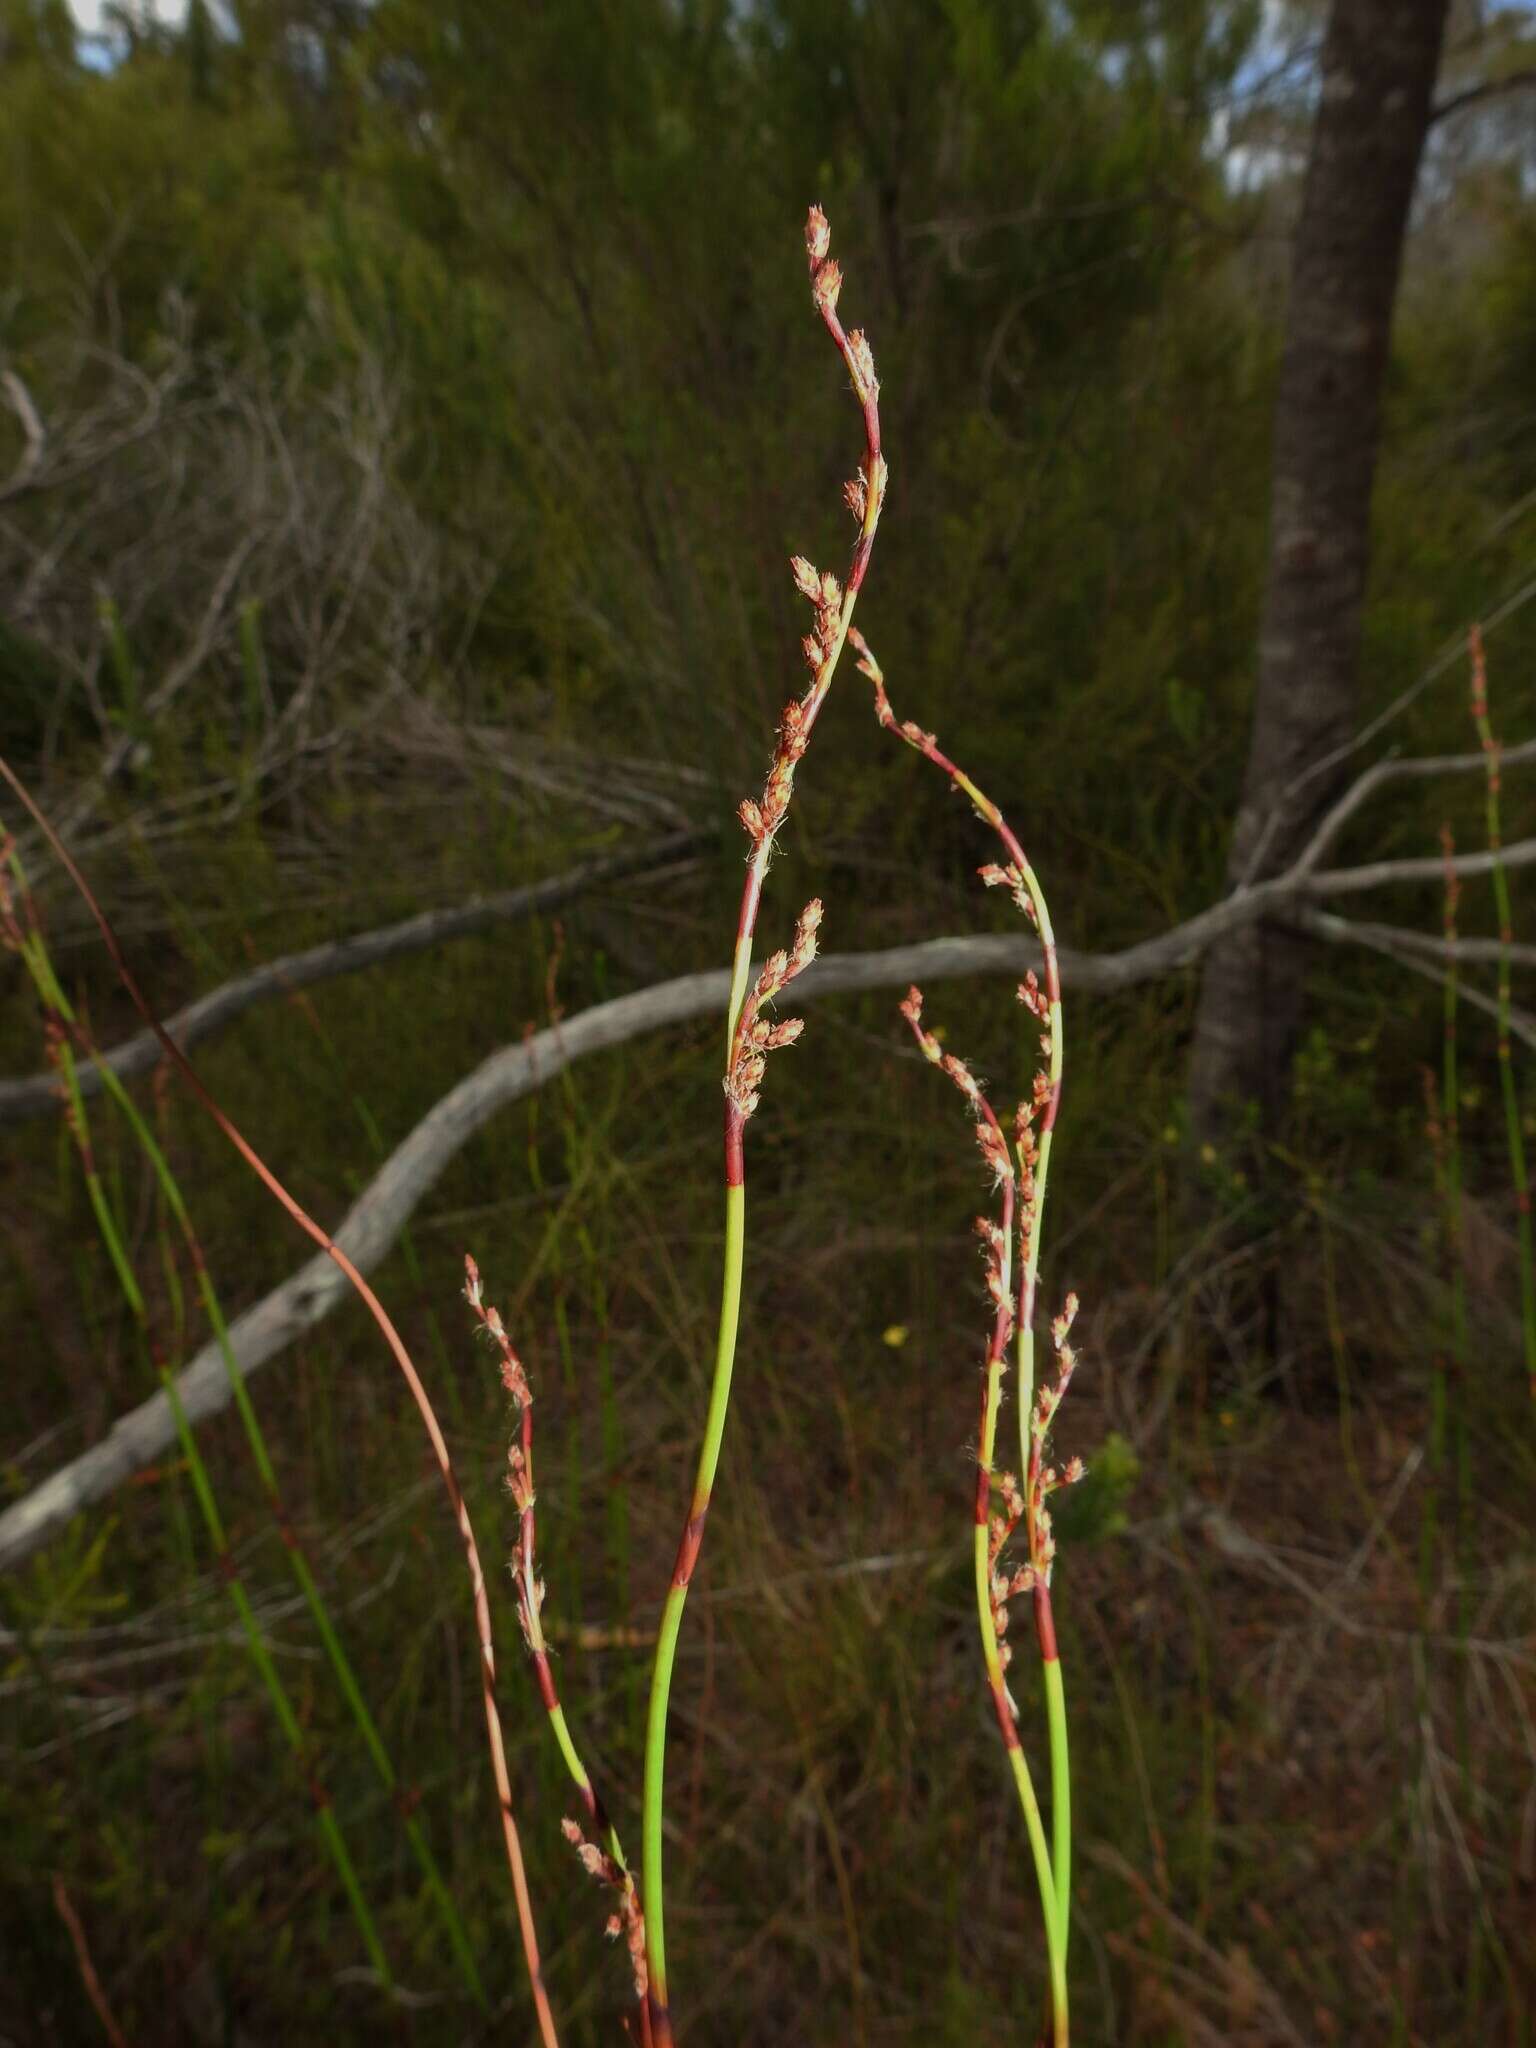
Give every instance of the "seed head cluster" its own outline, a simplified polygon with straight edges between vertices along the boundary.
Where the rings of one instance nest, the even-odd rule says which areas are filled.
[[[1067,1337],[1079,1307],[1077,1294],[1069,1293],[1061,1313],[1052,1320],[1051,1333],[1057,1368],[1055,1381],[1039,1389],[1031,1414],[1029,1464],[1022,1489],[1015,1473],[1004,1471],[994,1484],[1001,1507],[993,1509],[988,1524],[989,1579],[994,1628],[1004,1669],[1012,1659],[1007,1642],[1009,1600],[1051,1585],[1056,1547],[1048,1501],[1051,1494],[1080,1480],[1087,1470],[1081,1457],[1072,1456],[1060,1469],[1045,1462],[1049,1433],[1078,1361]],[[1002,1554],[1022,1522],[1029,1553],[1029,1563],[1009,1569]]]
[[[861,329],[850,330],[844,337],[834,319],[843,280],[840,266],[830,256],[830,227],[820,206],[813,206],[807,215],[806,242],[814,303],[845,348],[845,353],[856,394],[864,406],[872,405],[878,398],[879,384],[868,339]]]
[[[792,947],[769,955],[744,1003],[735,1036],[732,1060],[725,1080],[725,1092],[745,1121],[754,1112],[760,1101],[759,1089],[769,1052],[792,1044],[803,1034],[803,1019],[791,1017],[772,1024],[761,1013],[814,959],[817,949],[816,934],[824,915],[820,899],[812,899],[797,920]]]
[[[989,1594],[993,1629],[997,1641],[999,1662],[1005,1671],[1012,1660],[1012,1645],[1007,1641],[1010,1619],[1009,1601],[1034,1590],[1036,1582],[1033,1566],[1021,1565],[1010,1569],[1003,1563],[1002,1552],[1025,1512],[1025,1503],[1014,1474],[1005,1470],[995,1483],[1003,1509],[990,1515],[988,1532],[988,1562]]]
[[[1068,1293],[1062,1310],[1052,1320],[1051,1337],[1057,1367],[1055,1381],[1040,1388],[1030,1422],[1031,1452],[1025,1506],[1025,1517],[1032,1568],[1039,1582],[1049,1587],[1055,1554],[1055,1544],[1047,1498],[1060,1487],[1076,1483],[1086,1470],[1080,1457],[1072,1457],[1060,1470],[1045,1463],[1049,1433],[1078,1361],[1068,1338],[1079,1308],[1077,1293]]]
[[[509,1562],[525,1644],[537,1659],[546,1655],[541,1619],[546,1590],[544,1580],[537,1574],[534,1555],[536,1498],[531,1472],[531,1386],[497,1309],[484,1301],[482,1280],[475,1260],[466,1254],[466,1298],[482,1331],[500,1352],[502,1384],[511,1397],[522,1425],[508,1446],[506,1485],[519,1519]]]
[[[844,332],[836,312],[844,276],[830,253],[830,226],[820,206],[812,206],[806,220],[806,242],[813,301],[841,351],[865,414],[867,444],[864,462],[843,489],[844,502],[861,528],[845,582],[800,554],[791,557],[790,570],[797,589],[812,608],[812,629],[801,638],[801,649],[812,678],[803,695],[788,702],[780,715],[774,753],[760,797],[741,802],[737,814],[750,842],[750,877],[744,911],[743,940],[750,938],[756,914],[756,890],[793,796],[795,774],[839,659],[885,497],[889,472],[879,448],[878,383],[869,344],[861,331]],[[814,899],[801,914],[791,947],[771,954],[744,1002],[733,1034],[724,1082],[726,1096],[743,1122],[757,1109],[768,1052],[796,1042],[804,1022],[794,1017],[771,1023],[762,1012],[814,958],[823,905]]]
[[[473,1256],[465,1255],[466,1283],[464,1292],[478,1323],[500,1352],[502,1383],[520,1411],[532,1404],[531,1389],[521,1362],[502,1323],[498,1309],[484,1302],[482,1278]]]
[[[630,1960],[636,1997],[643,2002],[649,1987],[643,1914],[633,1875],[622,1867],[610,1854],[586,1836],[578,1822],[568,1817],[562,1821],[562,1833],[575,1849],[582,1866],[595,1881],[613,1890],[617,1895],[616,1910],[609,1915],[605,1930],[610,1939],[624,1937]]]
[[[945,1073],[966,1099],[975,1120],[975,1136],[984,1161],[997,1187],[1013,1180],[1014,1170],[1006,1140],[974,1074],[965,1061],[944,1051],[938,1037],[922,1025],[923,997],[920,989],[912,985],[899,1007],[926,1059]]]
[[[934,734],[896,716],[880,666],[860,632],[849,630],[860,670],[870,681],[880,725],[939,767],[1004,843],[1005,860],[988,862],[977,871],[985,887],[1007,889],[1016,907],[1042,936],[1048,988],[1032,969],[1018,986],[1017,997],[1034,1022],[1042,1064],[1033,1074],[1028,1096],[1016,1106],[1009,1145],[972,1072],[963,1060],[944,1051],[936,1034],[923,1027],[921,991],[911,989],[900,1007],[925,1057],[944,1072],[968,1099],[983,1157],[1004,1195],[1004,1217],[1013,1217],[1018,1239],[1019,1275],[1016,1312],[1008,1319],[1009,1249],[1005,1225],[985,1216],[976,1223],[986,1259],[988,1292],[996,1317],[994,1340],[1010,1319],[1020,1332],[1021,1369],[1030,1384],[1039,1232],[1049,1140],[1059,1102],[1060,1028],[1054,945],[1035,881],[1017,841],[997,808],[940,749]],[[1057,1373],[1033,1400],[1025,1435],[1026,1470],[1023,1485],[1011,1472],[994,1479],[984,1462],[982,1478],[1000,1504],[986,1507],[990,1612],[1001,1664],[1008,1664],[1008,1601],[1028,1591],[1047,1599],[1056,1546],[1047,1501],[1051,1493],[1083,1476],[1082,1460],[1074,1457],[1059,1470],[1045,1461],[1049,1433],[1077,1361],[1068,1336],[1079,1304],[1073,1294],[1050,1326]],[[1003,1552],[1022,1522],[1029,1551],[1029,1563],[1010,1568]],[[984,1408],[984,1439],[996,1422]],[[989,1352],[989,1369],[995,1369],[998,1351]]]
[[[977,872],[986,887],[1005,887],[1010,891],[1014,904],[1032,925],[1037,925],[1038,919],[1035,905],[1022,869],[1014,862],[1003,864],[989,863],[982,866]]]

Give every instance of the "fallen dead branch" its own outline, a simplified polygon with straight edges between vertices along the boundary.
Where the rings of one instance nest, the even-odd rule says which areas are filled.
[[[718,836],[712,827],[671,834],[644,848],[580,864],[562,875],[284,956],[212,990],[168,1018],[164,1028],[183,1050],[216,1032],[259,1003],[552,909],[608,882],[653,872],[702,849]],[[1313,900],[1395,884],[1443,880],[1447,867],[1441,856],[1314,872],[1321,832],[1293,871],[1258,886],[1241,890],[1170,931],[1110,955],[1071,954],[1070,980],[1079,991],[1104,992],[1127,988],[1191,963],[1217,938],[1236,925],[1275,916],[1328,941],[1359,944],[1415,966],[1418,960],[1487,963],[1499,958],[1499,941],[1463,939],[1451,950],[1442,939],[1398,927],[1349,922],[1319,913]],[[57,1086],[50,1071],[0,1081],[0,1126],[22,1122],[57,1108]],[[122,1079],[150,1071],[162,1057],[153,1033],[145,1029],[101,1056]],[[931,942],[942,947],[975,949],[955,972],[1015,972],[1018,947],[992,958],[987,938],[963,937]],[[1506,867],[1536,863],[1536,839],[1519,841],[1501,852]],[[1490,873],[1493,857],[1481,852],[1457,858],[1455,872],[1465,877]],[[78,1067],[82,1094],[94,1096],[102,1086],[98,1060],[89,1060]],[[1536,1047],[1536,1020],[1516,1012],[1511,1029]],[[1516,945],[1509,950],[1515,965],[1536,965],[1536,947]],[[1454,756],[1433,763],[1443,771],[1481,763],[1481,756]],[[1508,751],[1504,761],[1536,756],[1536,743]],[[877,974],[844,987],[888,986]],[[1477,991],[1467,990],[1467,1000],[1479,1006]]]
[[[171,1016],[164,1028],[184,1051],[262,1002],[562,906],[584,892],[613,881],[648,873],[700,851],[718,836],[712,829],[699,829],[671,835],[644,848],[586,861],[558,876],[475,900],[457,907],[424,912],[390,926],[336,940],[276,959],[207,993]],[[20,1122],[58,1107],[57,1083],[50,1071],[0,1082],[0,1124]],[[153,1033],[146,1029],[104,1054],[104,1060],[121,1079],[151,1071],[164,1056]],[[89,1098],[102,1090],[101,1061],[82,1061],[77,1070],[81,1092]]]
[[[576,1060],[649,1033],[724,1010],[730,990],[727,972],[683,976],[595,1006],[490,1057],[442,1098],[384,1163],[335,1232],[335,1243],[362,1275],[380,1264],[414,1210],[466,1142],[498,1111],[539,1088]],[[1237,925],[1267,916],[1296,921],[1330,940],[1380,947],[1374,930],[1318,911],[1316,901],[1397,884],[1444,881],[1447,865],[1441,858],[1384,860],[1337,870],[1305,870],[1319,852],[1316,838],[1295,869],[1264,883],[1241,889],[1176,928],[1113,954],[1060,953],[1061,983],[1076,992],[1109,993],[1139,985],[1191,963],[1220,935]],[[171,1406],[159,1393],[116,1421],[106,1436],[0,1513],[0,1571],[19,1564],[73,1518],[159,1456],[175,1434]],[[878,952],[822,956],[797,985],[805,998],[989,974],[1021,975],[1035,958],[1032,938],[999,934],[944,938]],[[235,1361],[247,1377],[327,1316],[349,1294],[348,1282],[323,1252],[242,1315],[230,1330]],[[446,934],[432,919],[483,914],[486,905],[438,914],[284,961],[202,999],[206,1030],[214,1028],[232,991],[269,979],[247,1002],[294,985],[295,963],[318,962],[316,979],[435,942]],[[176,1384],[188,1418],[195,1422],[219,1411],[232,1397],[218,1348],[209,1343],[185,1367]],[[1536,864],[1536,838],[1503,848],[1505,866]],[[1490,871],[1492,855],[1460,855],[1450,865],[1464,877]],[[1536,1047],[1536,1017],[1515,1011],[1510,1029]],[[1466,769],[1481,757],[1452,755],[1436,765],[1443,771]],[[31,1082],[8,1084],[12,1103]],[[127,1047],[108,1055],[120,1072]],[[569,887],[570,875],[534,889]],[[658,848],[636,859],[648,866]],[[189,1012],[170,1027],[185,1030]],[[1404,953],[1404,965],[1425,966]]]

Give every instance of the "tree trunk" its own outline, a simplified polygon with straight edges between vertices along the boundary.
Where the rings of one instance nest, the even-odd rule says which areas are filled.
[[[1288,866],[1338,787],[1345,763],[1327,764],[1356,728],[1358,651],[1383,379],[1407,220],[1428,123],[1448,0],[1334,0],[1321,57],[1321,89],[1294,248],[1284,351],[1275,413],[1269,554],[1249,757],[1227,865],[1232,887]],[[1305,942],[1260,923],[1235,933],[1210,950],[1204,965],[1188,1086],[1196,1140],[1224,1147],[1248,1105],[1257,1105],[1261,1131],[1272,1130],[1288,1097],[1290,1064],[1302,1021]]]

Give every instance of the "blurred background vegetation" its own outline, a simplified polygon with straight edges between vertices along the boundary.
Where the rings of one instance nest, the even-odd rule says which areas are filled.
[[[901,712],[934,729],[1020,826],[1068,944],[1101,953],[1164,930],[1216,899],[1245,756],[1266,540],[1271,407],[1323,7],[1242,0],[223,0],[168,23],[124,5],[84,36],[62,0],[0,0],[0,745],[65,828],[162,1013],[265,958],[723,820],[719,849],[527,921],[252,1012],[198,1055],[215,1093],[319,1218],[331,1224],[422,1114],[485,1054],[552,1015],[727,959],[741,855],[728,810],[759,781],[803,626],[785,558],[836,559],[857,421],[806,298],[800,222],[819,198],[880,366],[892,489],[861,614]],[[1463,1278],[1471,1324],[1447,1461],[1425,1452],[1430,1386],[1453,1338],[1423,1070],[1442,1056],[1435,986],[1361,951],[1316,959],[1307,1039],[1265,1187],[1204,1173],[1184,1134],[1193,973],[1073,1001],[1046,1284],[1084,1296],[1084,1359],[1061,1435],[1097,1472],[1064,1524],[1059,1596],[1082,1816],[1075,2015],[1083,2043],[1528,2042],[1536,1871],[1536,1453],[1520,1361],[1514,1207],[1490,1020],[1462,1013]],[[965,1131],[881,996],[821,1002],[757,1118],[741,1388],[679,1676],[670,1937],[684,2029],[700,2043],[1028,2040],[1038,2017],[1041,1941],[972,1636],[966,1513],[985,1305],[969,1225],[981,1194]],[[365,1319],[344,1311],[254,1383],[284,1497],[467,1924],[494,2013],[478,2015],[286,1573],[279,1534],[232,1420],[201,1432],[234,1549],[344,1821],[397,1983],[379,1988],[213,1569],[174,1453],[0,1583],[0,2037],[22,2043],[104,2039],[53,1884],[62,1880],[109,2003],[133,2042],[532,2038],[485,1760],[463,1572],[413,1415]],[[712,1022],[588,1059],[470,1142],[422,1207],[378,1283],[427,1371],[488,1551],[508,1546],[505,1400],[457,1292],[470,1248],[539,1394],[541,1538],[566,1700],[633,1836],[647,1640],[685,1499],[716,1313],[718,1057]],[[1518,93],[1477,99],[1432,129],[1415,206],[1389,376],[1361,680],[1369,713],[1442,664],[1380,746],[1466,751],[1466,624],[1505,612],[1488,645],[1495,723],[1527,739],[1536,701],[1536,130]],[[18,1497],[153,1388],[60,1120],[8,1131],[0,1172],[6,1495]],[[818,892],[831,949],[864,949],[1004,922],[972,886],[980,828],[874,724],[851,673],[830,699],[774,876],[770,932]],[[502,1598],[506,1715],[555,2002],[572,2043],[618,2039],[627,1977],[557,1823],[568,1802]],[[305,1250],[175,1087],[138,1083],[231,1310],[259,1299]],[[172,1362],[203,1340],[180,1319],[155,1185],[126,1124],[97,1109],[98,1159]],[[1351,857],[1483,844],[1478,779],[1394,786],[1350,827]],[[80,907],[29,855],[56,965],[101,1043],[134,1023]],[[1536,63],[1530,16],[1468,3],[1454,9],[1442,98]],[[929,1012],[1004,1090],[1025,1081],[1008,987],[935,987]],[[42,1064],[37,1009],[18,971],[0,1012],[5,1071]],[[1531,830],[1530,782],[1509,772],[1505,836]],[[1462,928],[1493,931],[1492,897],[1469,884]],[[1283,1274],[1283,1343],[1254,1281]],[[1522,1119],[1536,1135],[1536,1087],[1516,1046]],[[1435,930],[1433,887],[1394,914]]]

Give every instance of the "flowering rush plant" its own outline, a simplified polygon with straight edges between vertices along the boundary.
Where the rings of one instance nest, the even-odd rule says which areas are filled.
[[[518,1425],[508,1455],[508,1484],[518,1521],[510,1565],[521,1627],[547,1717],[582,1810],[563,1826],[584,1867],[608,1894],[607,1931],[628,1948],[636,2001],[626,2032],[650,2048],[671,2048],[676,2038],[665,1942],[663,1822],[669,1704],[681,1624],[702,1548],[727,1418],[737,1341],[745,1244],[746,1127],[759,1107],[769,1054],[796,1043],[804,1026],[773,1008],[814,959],[824,909],[815,898],[799,913],[790,942],[753,968],[763,883],[814,729],[846,646],[871,684],[877,721],[946,776],[996,836],[1002,856],[979,869],[984,885],[1004,889],[1037,933],[1042,963],[1018,988],[1040,1056],[1028,1092],[1005,1126],[968,1065],[925,1025],[922,993],[913,987],[900,1007],[923,1054],[962,1092],[997,1199],[995,1212],[978,1220],[992,1312],[982,1376],[973,1518],[976,1613],[988,1689],[1029,1841],[1044,1927],[1048,1982],[1044,2048],[1067,2048],[1071,1830],[1066,1709],[1052,1604],[1051,1494],[1081,1476],[1081,1462],[1049,1463],[1049,1433],[1077,1362],[1069,1339],[1078,1301],[1070,1293],[1049,1326],[1053,1371],[1037,1376],[1036,1331],[1042,1222],[1064,1064],[1058,960],[1045,896],[1020,842],[999,810],[919,725],[896,719],[876,657],[852,618],[870,563],[887,489],[875,365],[867,338],[838,317],[842,279],[824,214],[813,206],[805,230],[813,303],[844,364],[863,418],[864,455],[843,493],[857,532],[843,578],[795,556],[790,571],[813,616],[801,647],[811,680],[781,713],[774,756],[761,794],[738,807],[749,846],[730,981],[723,1073],[724,1265],[716,1358],[691,1496],[659,1625],[647,1719],[639,1878],[582,1756],[560,1700],[541,1619],[546,1589],[537,1569],[532,1386],[472,1259],[466,1260],[466,1296],[479,1327],[496,1348]],[[87,905],[120,981],[168,1063],[274,1200],[339,1269],[378,1327],[418,1409],[448,1499],[470,1576],[489,1757],[537,2028],[543,2048],[558,2048],[558,2031],[543,1970],[502,1733],[490,1598],[474,1529],[429,1392],[398,1329],[357,1265],[286,1187],[215,1099],[141,990],[108,918],[58,832],[3,756],[0,774]],[[1012,1602],[1029,1599],[1042,1672],[1050,1775],[1050,1830],[1046,1832],[1008,1678]],[[76,1042],[87,1050],[41,947],[40,932],[0,899],[0,938],[26,957],[58,1031],[60,1067],[68,1085]],[[382,1982],[389,1972],[345,1846],[327,1810],[323,1829]],[[997,1444],[1011,1344],[1018,1437],[1017,1468],[999,1469]],[[482,1995],[461,1925],[422,1843],[417,1844],[475,1992]],[[252,1644],[289,1737],[298,1744],[299,1728],[248,1613]],[[350,1673],[342,1682],[386,1784],[395,1778]],[[67,1087],[93,1198],[99,1191],[77,1092]],[[131,1304],[139,1297],[103,1203],[97,1204]],[[222,1551],[222,1527],[206,1488],[202,1496],[211,1534]],[[276,1485],[248,1416],[258,1466]],[[191,1435],[184,1432],[190,1466],[201,1473]],[[164,1164],[135,1116],[158,1173]]]
[[[535,1567],[532,1404],[528,1377],[471,1261],[466,1292],[474,1314],[502,1355],[503,1379],[519,1416],[507,1477],[519,1521],[511,1566],[522,1630],[554,1736],[583,1808],[564,1828],[587,1870],[610,1894],[609,1932],[629,1949],[637,2000],[632,2033],[652,2048],[670,2048],[677,2036],[665,1936],[663,1816],[669,1705],[681,1625],[704,1540],[727,1419],[737,1342],[746,1236],[746,1128],[760,1105],[768,1056],[801,1038],[802,1019],[776,1015],[776,1005],[814,959],[824,906],[814,898],[798,915],[790,942],[753,967],[764,881],[819,716],[847,645],[872,686],[877,721],[943,773],[997,837],[1001,858],[980,868],[982,883],[1006,891],[1039,937],[1042,971],[1029,973],[1017,992],[1040,1056],[1029,1091],[1005,1125],[967,1064],[925,1026],[922,993],[913,987],[900,1007],[922,1052],[962,1093],[996,1197],[995,1212],[978,1220],[992,1313],[982,1377],[973,1518],[977,1620],[987,1685],[1029,1843],[1044,1924],[1048,1987],[1044,2042],[1063,2048],[1069,2039],[1067,1965],[1070,1906],[1071,1812],[1066,1710],[1051,1595],[1055,1550],[1048,1499],[1082,1474],[1081,1460],[1049,1463],[1049,1434],[1076,1364],[1070,1336],[1078,1299],[1071,1294],[1049,1324],[1052,1372],[1037,1374],[1036,1330],[1043,1213],[1062,1082],[1063,1031],[1057,955],[1048,910],[1037,876],[1003,814],[920,726],[896,719],[876,657],[852,617],[870,566],[887,487],[875,366],[866,335],[844,328],[838,310],[843,280],[822,210],[811,207],[805,233],[813,304],[845,367],[863,418],[864,454],[843,495],[857,532],[843,578],[796,555],[789,567],[812,616],[801,646],[810,681],[783,709],[764,790],[738,807],[749,849],[736,929],[723,1062],[724,1265],[715,1364],[692,1489],[658,1631],[647,1719],[639,1880],[579,1753],[559,1701],[540,1618],[545,1589]],[[1011,1603],[1029,1600],[1043,1679],[1050,1780],[1050,1826],[1047,1834],[1008,1681]],[[541,2038],[556,2041],[529,1912],[520,1912]],[[1011,1347],[1018,1432],[1017,1464],[999,1470],[998,1438]]]
[[[996,806],[917,724],[897,720],[878,661],[852,617],[869,568],[887,489],[875,361],[864,333],[844,328],[838,310],[842,281],[824,214],[813,206],[805,230],[813,304],[844,364],[862,415],[865,450],[843,496],[857,531],[843,579],[797,555],[789,566],[813,617],[801,647],[811,680],[784,708],[763,793],[738,807],[749,846],[730,981],[723,1068],[724,1264],[716,1358],[691,1496],[659,1625],[647,1720],[638,1878],[560,1702],[542,1620],[546,1588],[537,1568],[532,1385],[471,1258],[466,1261],[466,1296],[479,1327],[500,1354],[503,1383],[518,1417],[506,1475],[518,1522],[511,1563],[517,1610],[545,1712],[581,1807],[563,1826],[585,1869],[608,1895],[607,1931],[628,1948],[636,2003],[626,2031],[649,2048],[671,2048],[676,2039],[665,1940],[663,1824],[669,1706],[678,1640],[710,1510],[728,1411],[737,1340],[745,1246],[746,1129],[759,1104],[769,1054],[796,1043],[804,1026],[774,1007],[814,959],[824,908],[815,898],[798,915],[790,942],[753,969],[763,884],[814,729],[847,645],[871,685],[878,723],[940,770],[996,836],[1002,858],[980,868],[983,884],[1005,890],[1037,934],[1042,961],[1017,990],[1039,1053],[1029,1092],[1004,1124],[971,1069],[925,1024],[922,993],[913,987],[900,1007],[922,1053],[963,1095],[996,1197],[995,1212],[978,1220],[992,1313],[982,1372],[973,1527],[976,1612],[987,1685],[1029,1843],[1044,1927],[1048,1985],[1044,2048],[1067,2048],[1071,1819],[1066,1710],[1051,1595],[1055,1551],[1048,1500],[1082,1474],[1081,1462],[1049,1463],[1049,1434],[1077,1362],[1069,1339],[1078,1303],[1072,1294],[1049,1323],[1052,1370],[1037,1373],[1036,1331],[1043,1213],[1062,1083],[1063,1033],[1057,953],[1044,894],[1019,840]],[[543,2048],[559,2048],[558,2031],[543,1971],[500,1721],[491,1603],[474,1529],[428,1389],[387,1311],[348,1254],[295,1198],[221,1107],[142,993],[107,917],[54,826],[2,757],[0,777],[29,815],[90,910],[120,980],[167,1061],[272,1197],[337,1266],[375,1321],[420,1413],[461,1542],[472,1591],[488,1749],[537,2027]],[[1008,1682],[1011,1607],[1029,1600],[1042,1676],[1051,1789],[1048,1835]],[[22,924],[9,897],[0,902],[0,936],[26,957],[58,1030],[61,1069],[69,1082],[75,1028],[34,926]],[[338,1830],[326,1815],[327,1839],[383,1982],[388,1969]],[[1000,1470],[997,1443],[1011,1346],[1019,1448],[1015,1466]],[[343,1683],[387,1785],[394,1777],[354,1682]],[[295,1744],[300,1736],[269,1658],[263,1662],[277,1710]],[[97,1203],[131,1303],[139,1298],[103,1204]],[[99,1192],[77,1093],[69,1089],[92,1193]],[[480,1989],[460,1923],[448,1913],[473,1990]],[[206,1488],[202,1497],[217,1547],[222,1531]],[[442,1904],[452,1905],[429,1859],[423,1866]],[[258,1663],[263,1648],[247,1614]]]

